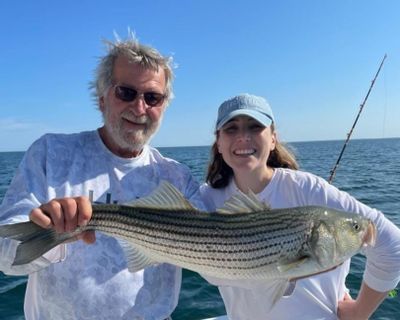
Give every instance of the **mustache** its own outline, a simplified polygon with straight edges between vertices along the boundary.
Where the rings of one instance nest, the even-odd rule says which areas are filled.
[[[123,112],[121,116],[125,119],[131,122],[133,122],[139,124],[146,124],[148,125],[152,123],[152,122],[148,116],[146,115],[139,116],[139,117],[134,115],[132,112],[128,111],[127,112]]]

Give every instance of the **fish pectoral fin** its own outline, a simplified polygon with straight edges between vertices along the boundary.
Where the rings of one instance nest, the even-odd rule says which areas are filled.
[[[120,240],[119,241],[119,242],[124,252],[127,263],[127,267],[129,271],[133,273],[141,270],[145,268],[153,265],[158,263],[147,256],[140,251],[135,247],[124,241]]]
[[[152,209],[164,209],[168,208],[170,210],[182,210],[188,211],[197,210],[183,195],[179,190],[170,183],[166,181],[162,181],[155,191],[150,195],[134,201],[125,204],[123,205],[134,207],[140,207]]]
[[[267,211],[271,209],[269,205],[260,201],[254,193],[250,190],[248,194],[243,193],[241,192],[233,196],[225,202],[223,207],[216,210],[218,213],[225,214],[229,214],[248,213],[260,211]]]
[[[307,262],[310,258],[309,256],[303,256],[298,259],[290,261],[279,261],[278,264],[277,269],[278,267],[279,272],[284,273],[299,267],[303,264]]]

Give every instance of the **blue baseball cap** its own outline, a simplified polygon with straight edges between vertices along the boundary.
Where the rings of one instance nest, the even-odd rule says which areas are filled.
[[[220,130],[222,126],[234,117],[243,115],[248,116],[254,119],[266,127],[270,126],[274,122],[274,118],[271,107],[265,99],[261,97],[253,95],[247,94],[241,94],[223,102],[220,106],[218,110],[218,118],[216,124],[216,130]]]

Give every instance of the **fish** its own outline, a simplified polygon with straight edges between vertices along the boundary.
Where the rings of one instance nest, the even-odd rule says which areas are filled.
[[[79,227],[72,232],[58,233],[53,229],[44,229],[32,222],[25,222],[0,226],[0,237],[13,239],[19,241],[13,265],[22,265],[31,262],[56,246],[75,237],[82,232],[94,230],[119,239],[125,253],[129,271],[134,272],[156,264],[168,263],[215,278],[235,280],[252,279],[262,281],[278,281],[271,306],[285,293],[291,281],[330,270],[359,252],[366,246],[373,246],[376,238],[376,227],[370,220],[355,213],[340,211],[320,206],[303,206],[290,208],[272,209],[266,204],[258,200],[254,193],[240,193],[234,196],[215,212],[208,212],[196,209],[172,184],[164,181],[152,195],[124,204],[92,204],[92,217],[86,226]]]

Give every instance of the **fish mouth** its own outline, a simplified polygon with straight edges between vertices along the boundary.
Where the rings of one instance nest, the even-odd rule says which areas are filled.
[[[376,242],[376,235],[377,231],[376,230],[376,226],[370,221],[368,221],[368,226],[365,232],[362,240],[364,245],[374,246]]]

